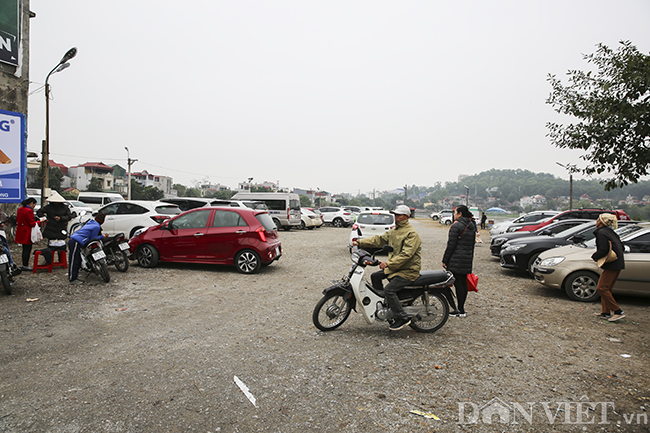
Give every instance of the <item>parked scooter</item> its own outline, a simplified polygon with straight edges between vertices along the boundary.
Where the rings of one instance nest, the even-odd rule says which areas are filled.
[[[376,291],[370,282],[364,279],[365,267],[379,265],[379,261],[370,253],[356,246],[351,249],[352,266],[348,274],[341,280],[323,291],[324,297],[317,303],[312,316],[314,326],[323,331],[331,331],[343,324],[349,316],[352,309],[362,314],[367,323],[394,320],[395,314],[389,307],[383,291]],[[450,288],[454,284],[455,278],[450,272],[440,270],[438,271],[421,271],[420,276],[413,284],[398,292],[399,299],[412,322],[409,326],[418,332],[431,333],[443,327],[448,318],[449,311],[448,296],[452,296]],[[385,246],[381,251],[386,252],[392,251],[391,246]]]
[[[11,286],[13,282],[13,278],[21,273],[21,269],[16,266],[11,259],[10,252],[4,229],[5,221],[0,222],[0,280],[2,287],[2,292],[6,295],[11,295]]]
[[[91,240],[81,251],[81,269],[89,273],[87,274],[94,273],[100,276],[107,284],[110,280],[110,275],[108,270],[105,252],[103,250],[103,244],[101,240]]]
[[[121,272],[126,272],[129,268],[129,245],[125,237],[124,233],[119,233],[116,235],[107,239],[103,247],[103,250],[106,255],[106,261],[109,266],[113,265]]]

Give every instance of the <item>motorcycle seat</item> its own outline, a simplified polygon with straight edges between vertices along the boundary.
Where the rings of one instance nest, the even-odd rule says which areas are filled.
[[[416,281],[411,284],[414,286],[424,286],[428,285],[441,283],[447,281],[450,276],[445,270],[433,270],[429,271],[421,271],[420,276]]]

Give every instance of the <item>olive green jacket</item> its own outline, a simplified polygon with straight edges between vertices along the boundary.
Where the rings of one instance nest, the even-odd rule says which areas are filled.
[[[398,276],[414,282],[419,276],[421,268],[421,240],[418,234],[408,220],[400,223],[393,229],[381,235],[377,235],[371,238],[357,240],[360,248],[380,248],[386,245],[393,247],[393,251],[388,254],[387,268],[384,271],[389,279]]]

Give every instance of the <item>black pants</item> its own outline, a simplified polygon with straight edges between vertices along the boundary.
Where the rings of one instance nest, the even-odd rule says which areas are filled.
[[[456,290],[456,295],[458,302],[458,308],[457,308],[452,296],[446,296],[452,310],[457,310],[461,313],[465,313],[464,306],[467,298],[468,292],[467,278],[467,274],[461,274],[453,273],[455,280],[454,286]]]
[[[412,282],[404,278],[397,276],[395,276],[389,279],[389,283],[383,288],[383,279],[389,278],[383,270],[371,274],[371,281],[375,290],[384,291],[386,300],[390,309],[391,309],[397,318],[408,319],[409,317],[404,310],[398,298],[397,293]]]
[[[23,266],[28,267],[29,267],[29,263],[32,249],[32,244],[22,244],[22,260]]]
[[[71,238],[68,242],[69,255],[68,260],[68,264],[69,280],[71,282],[77,279],[79,272],[81,264],[81,251],[83,247],[81,244],[72,239]]]

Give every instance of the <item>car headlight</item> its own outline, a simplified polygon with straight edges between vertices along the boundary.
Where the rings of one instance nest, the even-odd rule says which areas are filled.
[[[543,267],[552,267],[556,266],[566,259],[564,258],[566,257],[551,257],[543,259],[538,266]]]
[[[514,245],[509,245],[505,247],[504,251],[511,252],[515,252],[527,246],[527,244],[512,244]]]
[[[133,237],[135,237],[139,235],[148,229],[146,228],[143,228],[136,230],[134,233]]]
[[[496,246],[504,244],[506,241],[507,240],[502,238],[500,239],[498,238],[493,241],[493,244]]]

